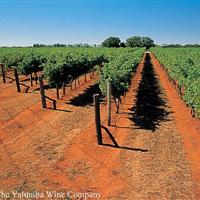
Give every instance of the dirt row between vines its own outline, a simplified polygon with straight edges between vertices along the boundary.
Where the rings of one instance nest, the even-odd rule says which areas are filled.
[[[36,85],[27,93],[17,93],[15,83],[7,84],[0,83],[0,156],[0,191],[33,191],[35,190],[40,191],[48,185],[46,172],[53,170],[53,164],[62,158],[62,151],[73,139],[77,134],[91,123],[94,117],[93,114],[93,109],[91,105],[92,95],[96,90],[96,82],[98,78],[96,72],[95,75],[91,80],[88,75],[86,83],[84,75],[80,79],[80,86],[78,83],[76,89],[70,90],[69,87],[66,91],[66,96],[61,99],[63,100],[57,100],[57,110],[47,109],[42,109],[38,85]],[[56,93],[55,89],[49,89],[45,93],[50,97],[55,99]],[[48,107],[51,108],[51,103],[48,101]],[[57,184],[53,182],[52,185]]]
[[[24,127],[22,137],[18,139],[13,143],[9,143],[9,139],[2,137],[5,133],[1,135],[1,155],[5,155],[0,159],[0,189],[8,191],[14,189],[21,191],[44,191],[51,190],[55,191],[74,192],[97,192],[101,195],[100,199],[105,200],[107,199],[112,200],[124,199],[131,200],[160,200],[167,199],[185,200],[200,199],[198,191],[198,185],[200,182],[198,178],[199,169],[199,165],[196,161],[199,157],[197,146],[199,143],[198,133],[199,129],[199,121],[191,117],[190,112],[177,94],[175,89],[168,80],[164,72],[158,62],[151,54],[145,54],[134,75],[129,90],[123,99],[119,114],[114,113],[115,107],[113,102],[112,126],[106,127],[106,105],[102,102],[101,109],[101,116],[103,124],[106,128],[102,128],[103,138],[103,145],[97,145],[93,112],[93,106],[79,107],[74,107],[72,104],[71,112],[55,112],[48,117],[41,118],[37,118],[37,123],[32,126]],[[47,110],[44,112],[52,112],[52,110]],[[185,126],[180,126],[182,122]],[[189,135],[186,131],[191,131]]]
[[[194,180],[198,186],[199,189],[200,187],[200,147],[199,149],[200,141],[200,120],[197,118],[193,118],[191,114],[191,109],[188,107],[186,105],[179,95],[175,87],[172,83],[170,83],[165,71],[157,59],[152,55],[153,64],[155,67],[156,72],[159,74],[161,83],[166,90],[170,105],[174,114],[176,125],[181,137],[182,137],[182,141],[185,153],[185,155],[190,165],[192,176]],[[200,194],[198,191],[198,195],[197,199],[200,199]]]

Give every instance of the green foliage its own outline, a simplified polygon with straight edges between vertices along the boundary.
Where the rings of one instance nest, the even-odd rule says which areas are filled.
[[[107,59],[101,54],[99,54],[80,50],[82,51],[78,52],[75,52],[71,51],[67,52],[63,52],[59,54],[56,52],[57,53],[52,53],[47,60],[47,62],[43,65],[44,69],[44,73],[45,77],[51,85],[57,84],[61,84],[63,82],[67,82],[68,76],[68,75],[72,75],[74,79],[75,78],[94,69],[95,66],[98,65],[102,64]]]
[[[111,37],[107,38],[104,42],[103,40],[102,45],[104,47],[120,47],[120,43],[121,43],[120,39],[117,37]]]
[[[27,55],[23,57],[22,61],[18,63],[18,67],[17,67],[20,73],[28,75],[29,74],[33,72],[36,72],[42,70],[42,66],[41,65],[47,60],[41,56],[43,55],[41,55],[34,53],[31,53],[27,54]]]
[[[102,91],[105,95],[106,89],[106,84],[108,80],[112,82],[112,93],[115,98],[118,98],[126,92],[129,86],[131,75],[137,64],[141,58],[144,51],[144,49],[132,48],[75,48],[72,47],[68,48],[52,48],[54,47],[46,48],[43,47],[39,48],[33,47],[35,48],[6,48],[4,49],[0,48],[0,62],[7,65],[8,67],[13,66],[17,67],[20,73],[24,74],[28,74],[42,70],[46,79],[50,85],[62,84],[63,82],[67,83],[70,75],[75,78],[98,67],[100,74],[99,84]]]
[[[129,47],[144,47],[149,48],[155,46],[154,41],[149,37],[134,36],[129,38],[126,40],[126,46]]]
[[[153,40],[149,37],[142,37],[142,46],[148,48],[156,46],[155,45]]]
[[[16,66],[23,60],[23,56],[21,52],[18,52],[6,51],[6,48],[2,48],[1,50],[0,57],[0,63],[5,65],[6,68],[10,68],[14,66]]]
[[[126,41],[126,46],[131,47],[142,47],[142,38],[139,36],[135,36],[128,38]]]
[[[114,98],[120,98],[128,89],[130,82],[132,73],[136,67],[136,66],[139,62],[144,52],[144,49],[140,48],[142,49],[135,49],[131,51],[129,48],[127,51],[120,52],[122,51],[115,52],[115,53],[114,57],[110,56],[109,62],[104,65],[103,69],[100,70],[100,74],[99,85],[101,90],[104,95],[106,95],[107,88],[107,84],[108,80],[111,84],[112,88],[112,94]]]
[[[106,51],[109,51],[99,48],[100,49],[94,48],[72,48],[74,47],[66,48],[52,48],[54,47],[46,48],[43,47],[39,48],[33,47],[35,48],[0,48],[0,63],[4,64],[8,68],[17,67],[19,73],[27,75],[31,73],[36,72],[43,70],[45,77],[49,82],[50,84],[54,85],[58,83],[62,83],[62,82],[67,80],[68,75],[72,75],[74,78],[93,69],[95,65],[100,65],[104,62],[107,62]]]
[[[170,78],[174,80],[178,80],[179,86],[181,86],[185,87],[185,93],[183,97],[184,101],[192,107],[198,114],[200,117],[200,53],[199,48],[151,48],[152,51],[156,56],[164,67],[168,70]]]
[[[123,42],[121,42],[120,45],[120,47],[126,47],[126,44]]]

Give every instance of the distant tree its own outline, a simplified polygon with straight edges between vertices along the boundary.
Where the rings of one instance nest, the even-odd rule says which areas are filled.
[[[104,42],[103,40],[102,45],[104,47],[120,47],[121,39],[120,41],[119,37],[111,37],[107,38]]]
[[[185,44],[184,47],[200,47],[200,44]]]
[[[142,37],[142,46],[147,48],[147,49],[151,47],[155,46],[154,41],[149,37]]]
[[[84,42],[83,47],[90,47],[92,46],[87,43],[85,43]]]
[[[57,43],[52,45],[55,47],[66,47],[66,45],[64,44]]]
[[[126,44],[123,42],[121,42],[120,45],[120,47],[126,47]]]
[[[176,48],[183,47],[183,45],[179,44],[166,44],[161,46],[168,48],[166,47],[171,47]]]
[[[139,36],[133,36],[129,38],[126,40],[126,46],[129,47],[142,47],[142,38]]]
[[[33,44],[33,47],[66,47],[66,45],[64,44],[57,43],[55,44]]]
[[[46,47],[48,45],[42,44],[33,44],[33,47]]]
[[[39,44],[33,44],[33,47],[39,47]]]

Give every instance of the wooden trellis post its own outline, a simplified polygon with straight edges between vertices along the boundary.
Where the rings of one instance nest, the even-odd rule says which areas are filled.
[[[3,83],[6,83],[5,70],[5,68],[3,64],[0,64],[1,65],[1,69],[2,73]]]
[[[100,94],[94,94],[93,97],[94,102],[95,116],[95,123],[96,127],[97,141],[100,146],[102,143],[102,137],[101,126],[100,111],[99,95]]]
[[[37,86],[38,82],[37,84],[38,77],[36,72],[34,72],[35,76],[35,81]]]
[[[111,84],[109,81],[107,84],[107,112],[108,122],[108,126],[112,125],[111,124]]]
[[[30,78],[31,86],[33,86],[33,77],[31,72],[30,74]]]
[[[63,95],[65,95],[66,92],[65,87],[65,82],[63,82],[62,87],[63,91]]]
[[[14,72],[15,80],[17,88],[17,91],[20,92],[21,92],[19,81],[18,73],[16,68],[14,68]]]
[[[78,83],[80,86],[80,81],[78,76],[77,81],[78,79]]]
[[[42,107],[45,108],[46,108],[46,100],[44,88],[43,78],[40,76],[39,79],[40,91],[42,103]]]
[[[75,90],[76,88],[76,77],[75,79]]]
[[[70,82],[70,89],[72,90],[73,89],[72,86],[72,82]]]
[[[59,84],[56,84],[56,91],[57,99],[59,99]]]

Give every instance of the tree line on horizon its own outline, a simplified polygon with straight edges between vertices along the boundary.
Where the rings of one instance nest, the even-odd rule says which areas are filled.
[[[159,45],[154,43],[154,40],[149,37],[134,36],[130,37],[124,42],[121,41],[119,37],[115,37],[111,36],[104,40],[100,45],[94,44],[93,45],[86,43],[68,44],[59,43],[51,44],[44,44],[36,43],[31,46],[25,46],[28,47],[32,47],[36,48],[41,47],[83,47],[88,48],[88,47],[92,48],[101,47],[113,47],[117,48],[122,47],[122,48],[127,47],[146,47],[147,49],[151,47],[158,46],[166,48],[169,47],[173,47],[177,48],[182,47],[200,47],[200,44],[194,43],[196,44],[187,43],[189,44],[165,44]],[[0,46],[0,47],[9,48],[20,48],[24,46],[9,46],[11,47],[5,46]]]
[[[160,46],[165,47],[167,47],[165,48],[170,47],[178,48],[181,47],[200,47],[200,44],[183,44],[185,45],[181,44],[164,44]]]
[[[154,41],[149,37],[134,36],[127,39],[126,42],[121,42],[120,38],[119,37],[115,37],[111,36],[112,37],[109,37],[100,44],[102,45],[91,45],[86,43],[72,44],[67,44],[69,45],[58,43],[50,45],[40,44],[33,44],[33,47],[109,47],[117,47],[115,48],[122,47],[144,47],[149,48],[155,46]]]
[[[89,47],[93,48],[94,47],[130,47],[151,47],[158,46],[166,48],[169,47],[179,48],[180,47],[200,47],[200,44],[165,44],[159,45],[155,44],[151,45],[148,43],[143,42],[143,43],[137,41],[137,38],[136,40],[131,38],[126,43],[122,42],[117,39],[117,43],[112,40],[108,38],[103,42],[101,43],[105,43],[100,45],[94,44],[92,45],[87,43],[69,44],[55,43],[57,44],[33,44],[33,46],[28,46],[31,47],[87,47],[85,48]],[[18,46],[12,46],[14,47],[18,47]]]
[[[105,47],[144,47],[148,48],[156,46],[155,45],[154,40],[149,37],[133,36],[127,39],[126,42],[121,42],[120,38],[118,37],[114,37],[112,36],[108,38],[102,42],[102,46]]]
[[[52,44],[40,44],[36,43],[38,44],[33,44],[33,47],[95,47],[99,46],[95,44],[93,45],[91,45],[87,43],[83,43],[73,44],[64,44],[60,43]]]

